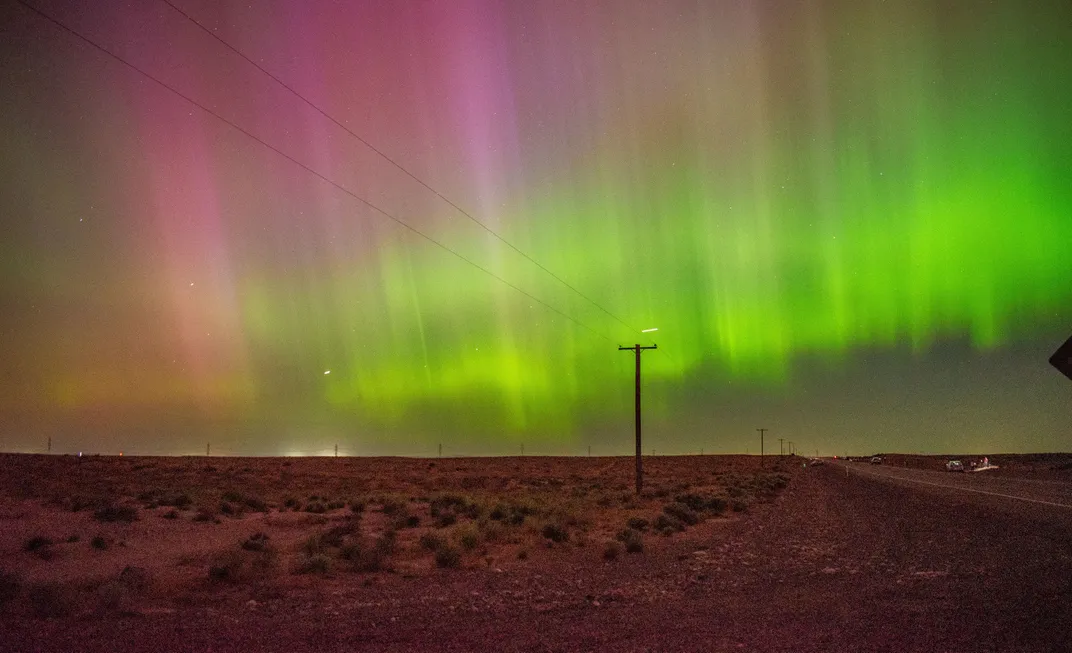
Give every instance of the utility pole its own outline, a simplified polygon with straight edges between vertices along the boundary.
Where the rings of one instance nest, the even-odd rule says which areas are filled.
[[[442,446],[441,442],[438,446],[438,457],[441,458],[442,458]]]
[[[52,445],[52,441],[51,437],[48,437],[47,450],[48,453],[52,452],[51,451]]]
[[[794,453],[793,447],[794,443],[792,441],[788,441],[789,449],[789,455],[793,457]]]
[[[780,452],[780,458],[784,457],[784,450],[783,446],[784,440],[783,438],[779,438]]]
[[[520,448],[520,452],[522,457],[524,457],[524,445],[525,444],[521,443]]]
[[[760,432],[761,438],[761,468],[765,467],[764,466],[764,435],[766,430],[769,430],[765,428],[757,428],[756,431]]]
[[[618,346],[619,351],[635,351],[635,429],[636,451],[636,493],[640,495],[642,488],[642,449],[641,426],[641,351],[649,349],[657,349],[657,345],[643,346],[637,344],[632,347]]]
[[[589,445],[588,448],[588,456],[591,457],[591,445]]]
[[[211,445],[210,442],[206,444],[206,457],[209,457],[210,455],[210,449]]]
[[[338,458],[338,444],[335,444],[334,447],[334,457],[337,458]]]

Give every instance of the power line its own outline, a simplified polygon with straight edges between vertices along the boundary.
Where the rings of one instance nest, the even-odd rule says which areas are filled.
[[[216,112],[134,64],[104,47],[23,0],[16,0],[23,6],[86,43],[142,75],[181,98],[291,162],[406,229],[534,301],[607,341],[616,342],[611,338],[598,331],[506,280],[388,212],[312,168],[265,141],[229,119]]]
[[[232,52],[239,56],[280,85],[312,109],[344,131],[403,173],[498,240],[613,319],[632,331],[640,333],[638,329],[629,324],[583,293],[496,232],[484,223],[404,167],[381,150],[359,135],[272,73],[169,0],[160,0]]]

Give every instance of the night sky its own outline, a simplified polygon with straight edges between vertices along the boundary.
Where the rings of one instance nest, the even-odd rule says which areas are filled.
[[[1072,4],[1057,2],[844,1],[840,2],[485,1],[341,2],[172,0],[187,16],[161,0],[33,0],[33,6],[204,107],[200,108],[15,1],[0,6],[0,450],[74,452],[165,454],[240,454],[363,454],[490,455],[541,454],[627,454],[633,448],[633,355],[617,345],[659,344],[643,354],[646,452],[759,452],[758,426],[767,428],[768,453],[784,438],[808,454],[1068,451],[1072,446],[1072,386],[1046,359],[1072,332]],[[214,38],[214,34],[299,93],[329,118]]]

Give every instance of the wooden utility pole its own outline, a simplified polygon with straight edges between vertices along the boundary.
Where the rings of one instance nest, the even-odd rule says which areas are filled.
[[[335,444],[334,447],[334,457],[337,458],[338,456],[338,444]]]
[[[784,450],[783,446],[784,440],[783,438],[779,438],[780,454],[780,458],[784,457]]]
[[[210,456],[210,449],[211,445],[210,442],[206,444],[206,457]]]
[[[438,457],[441,458],[442,458],[442,446],[441,442],[438,446]]]
[[[47,450],[48,453],[52,452],[51,451],[52,445],[52,441],[51,437],[48,437]]]
[[[637,344],[632,347],[618,346],[619,351],[635,351],[635,427],[636,461],[636,493],[640,495],[642,488],[642,449],[641,426],[641,351],[649,349],[657,349],[657,345],[643,346]]]
[[[760,432],[761,440],[761,469],[764,465],[764,439],[765,431],[769,429],[763,428],[757,428],[756,431]]]

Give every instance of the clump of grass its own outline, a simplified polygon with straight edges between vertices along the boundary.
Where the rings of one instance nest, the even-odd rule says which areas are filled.
[[[439,528],[444,528],[452,525],[457,522],[457,516],[452,512],[440,512],[435,517],[435,526]]]
[[[438,548],[435,552],[435,562],[438,568],[455,568],[459,566],[461,561],[461,552],[453,546],[445,545]]]
[[[91,548],[98,550],[105,550],[109,548],[109,543],[107,539],[103,536],[98,534],[92,538],[91,543]]]
[[[567,541],[569,537],[568,531],[561,525],[554,523],[547,523],[541,530],[542,536],[552,542],[559,543]]]
[[[345,501],[339,500],[334,500],[327,503],[327,510],[336,510],[344,508],[346,505]]]
[[[103,506],[97,509],[94,514],[94,518],[99,521],[106,522],[132,522],[138,520],[138,511],[136,507],[128,505],[121,505],[112,503]]]
[[[179,514],[177,510],[172,509],[162,514],[162,518],[171,520],[175,520],[179,518]]]
[[[649,520],[639,517],[634,516],[629,518],[627,521],[627,527],[636,531],[644,532],[649,528],[650,524]]]
[[[66,542],[69,543],[76,543],[80,541],[80,536],[77,534],[72,534],[66,538]]]
[[[731,504],[733,512],[747,512],[749,508],[749,503],[746,499],[742,498],[738,498],[733,500]]]
[[[300,505],[298,499],[289,496],[284,499],[283,507],[297,510]]]
[[[312,501],[307,503],[304,509],[306,513],[307,512],[315,514],[322,514],[327,512],[327,507],[325,504],[318,501]]]
[[[363,513],[366,507],[366,502],[362,500],[353,500],[349,505],[351,512],[357,514]]]
[[[52,582],[46,582],[33,585],[28,588],[28,597],[32,611],[39,618],[60,618],[68,616],[75,610],[77,599],[77,592],[73,586]]]

